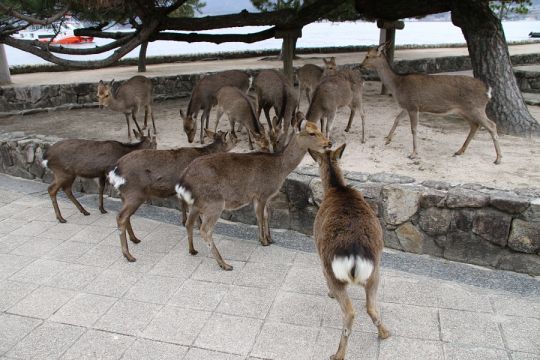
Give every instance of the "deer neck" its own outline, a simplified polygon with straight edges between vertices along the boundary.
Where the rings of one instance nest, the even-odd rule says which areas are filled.
[[[322,186],[323,184],[323,189],[325,193],[329,190],[333,188],[341,188],[346,187],[346,185],[343,174],[340,168],[337,164],[334,164],[329,161],[325,161],[323,165],[321,165],[320,171]],[[322,156],[327,156],[326,154]]]
[[[111,110],[118,111],[125,111],[125,101],[116,97],[115,96],[111,94],[107,103],[107,105]]]
[[[299,143],[297,135],[294,135],[287,146],[280,155],[281,159],[281,168],[283,172],[287,175],[295,169],[300,163],[304,157],[307,152],[307,148],[302,147]]]
[[[395,89],[397,85],[398,79],[399,81],[399,76],[392,68],[386,57],[382,57],[380,61],[376,65],[376,70],[381,80],[386,87],[390,90],[392,94],[395,94]]]

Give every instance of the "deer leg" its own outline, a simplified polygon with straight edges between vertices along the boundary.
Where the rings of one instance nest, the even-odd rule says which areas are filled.
[[[497,127],[495,123],[486,116],[485,111],[479,111],[473,114],[475,120],[481,125],[485,127],[490,134],[492,138],[494,145],[496,153],[496,160],[493,162],[496,164],[500,164],[502,156],[498,140],[499,138],[497,131]]]
[[[265,236],[268,244],[270,244],[274,243],[273,238],[272,240],[271,233],[269,224],[270,214],[270,209],[269,205],[270,201],[268,198],[264,207],[263,217],[264,221],[264,226]]]
[[[384,339],[388,338],[390,335],[390,333],[383,324],[380,317],[377,307],[377,294],[379,282],[379,268],[380,267],[376,266],[372,274],[368,280],[365,286],[366,300],[366,309],[368,314],[372,320],[374,324],[378,329],[378,334],[379,338]]]
[[[154,117],[153,110],[151,106],[152,105],[148,105],[147,107],[151,117],[153,129],[154,134],[157,134],[157,129],[156,129]]]
[[[266,204],[259,199],[255,198],[253,202],[255,213],[257,219],[257,223],[259,232],[259,240],[263,246],[268,246],[269,244],[266,237],[265,227],[264,212],[264,208]]]
[[[360,113],[362,124],[362,143],[365,143],[365,113],[363,107],[363,105],[360,109]]]
[[[246,129],[248,137],[249,146],[250,150],[254,150],[251,134],[250,130],[247,127]]]
[[[127,129],[128,133],[128,139],[131,143],[132,138],[131,135],[131,128],[129,116],[126,112],[125,114],[128,130]]]
[[[104,201],[103,199],[104,189],[106,181],[106,177],[104,175],[99,177],[99,209],[102,214],[108,213],[107,212],[104,208]]]
[[[195,221],[199,220],[199,215],[200,213],[198,209],[194,207],[192,207],[191,211],[190,211],[185,225],[187,230],[188,238],[189,253],[192,255],[197,255],[198,252],[194,249],[193,240],[193,228]]]
[[[64,181],[62,188],[64,192],[71,201],[83,215],[87,216],[91,214],[83,208],[83,207],[74,196],[72,192],[72,185],[75,178],[72,178],[65,182]]]
[[[146,105],[144,115],[144,119],[143,128],[142,126],[141,130],[145,130],[147,128],[148,112],[148,108]]]
[[[221,209],[214,209],[213,208],[214,212],[210,214],[203,214],[202,218],[202,222],[200,230],[203,238],[217,262],[220,267],[224,270],[229,271],[233,269],[233,267],[225,262],[222,257],[215,245],[212,236],[214,227],[218,220],[222,210],[222,206]]]
[[[62,217],[57,201],[57,194],[62,185],[62,184],[58,177],[55,174],[55,177],[53,181],[48,188],[48,192],[50,196],[53,206],[57,220],[61,223],[66,223],[66,220]]]
[[[235,125],[236,123],[234,119],[230,117],[229,116],[229,120],[231,132],[231,136],[234,136],[232,137],[237,138],[236,132],[235,129]],[[240,129],[237,131],[240,132]]]
[[[334,111],[327,117],[326,128],[326,136],[329,140],[330,138],[330,137],[333,125],[333,122],[335,118],[336,114],[336,112]]]
[[[352,326],[356,315],[352,303],[345,287],[343,285],[338,287],[334,287],[332,293],[333,293],[341,308],[343,315],[343,326],[340,341],[337,352],[329,359],[334,360],[344,360],[349,338],[352,332]]]
[[[305,89],[306,95],[308,102],[308,107],[311,102],[311,99],[310,92],[309,88],[306,87]]]
[[[204,135],[205,121],[207,126],[208,126],[208,120],[210,109],[207,109],[205,108],[200,119],[200,140],[201,144],[204,144]]]
[[[187,218],[187,214],[188,204],[184,201],[181,199],[179,199],[179,204],[181,208],[182,214],[182,219],[181,221],[183,226],[186,226]]]
[[[265,117],[267,121],[269,128],[269,129],[273,129],[273,125],[270,116],[270,107],[264,107],[264,111]]]
[[[219,122],[223,114],[223,109],[222,111],[221,107],[218,107],[217,112],[216,120],[214,128],[214,132],[216,132],[218,127]]]
[[[393,125],[390,131],[386,137],[385,138],[385,145],[387,145],[391,142],[395,131],[399,123],[399,121],[407,115],[407,111],[406,110],[402,110],[396,117],[394,121]]]
[[[345,132],[349,132],[353,121],[354,115],[355,117],[356,108],[352,107],[351,110],[347,126],[346,127]],[[362,143],[364,143],[364,139],[362,137]]]
[[[470,131],[464,143],[460,149],[456,152],[455,152],[454,156],[462,155],[466,150],[471,140],[472,140],[476,133],[479,127],[479,124],[469,121],[470,129]]]
[[[414,159],[418,157],[417,146],[417,135],[418,115],[418,111],[414,110],[415,111],[409,111],[410,123],[413,140],[413,150],[411,154],[409,156],[410,159]]]
[[[136,119],[137,110],[136,112],[136,110],[132,110],[132,118],[137,128],[137,130],[140,134],[141,136],[142,134],[142,130],[139,125]]]
[[[124,201],[122,207],[117,216],[117,223],[120,239],[122,253],[126,259],[131,263],[137,260],[130,254],[127,241],[126,232],[131,214],[133,214],[137,207],[132,206],[134,205],[127,198],[123,197]]]
[[[127,220],[127,222],[126,226],[127,230],[130,240],[131,241],[136,244],[140,243],[142,241],[138,238],[137,238],[132,227],[131,221],[131,215],[130,215]]]

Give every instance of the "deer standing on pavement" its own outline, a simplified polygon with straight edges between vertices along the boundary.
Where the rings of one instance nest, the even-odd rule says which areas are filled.
[[[299,103],[303,92],[305,92],[308,101],[308,105],[311,102],[312,94],[315,89],[321,80],[324,76],[333,75],[336,73],[337,69],[335,58],[331,56],[330,60],[322,59],[325,65],[324,69],[314,64],[306,64],[301,67],[297,70],[297,75],[299,86],[300,91],[299,98]]]
[[[384,85],[390,90],[402,111],[398,114],[386,139],[386,144],[390,143],[400,120],[408,115],[410,119],[413,142],[413,150],[409,157],[412,159],[417,157],[417,129],[419,112],[423,112],[441,115],[452,114],[460,115],[467,120],[470,126],[470,131],[463,145],[454,155],[462,155],[465,151],[480,126],[485,127],[492,137],[496,153],[495,164],[500,164],[502,156],[499,144],[496,124],[487,117],[485,109],[491,97],[491,88],[478,79],[467,76],[455,75],[397,74],[390,65],[385,55],[385,50],[389,43],[385,43],[376,48],[370,49],[360,67],[375,69]]]
[[[365,116],[362,103],[363,81],[361,74],[357,71],[349,69],[342,69],[334,75],[324,77],[315,90],[306,115],[307,120],[313,122],[320,121],[323,133],[328,137],[330,136],[334,119],[336,115],[337,110],[342,107],[350,107],[350,114],[348,123],[345,129],[347,133],[350,129],[356,112],[359,111],[362,119],[362,143],[365,143]]]
[[[117,221],[123,255],[131,262],[136,260],[129,252],[126,235],[126,229],[133,244],[141,242],[135,235],[131,225],[130,218],[145,201],[152,197],[164,198],[175,195],[175,185],[179,175],[188,165],[193,160],[204,155],[230,151],[236,144],[236,139],[225,133],[219,132],[215,133],[206,129],[207,135],[215,140],[207,146],[197,148],[191,147],[168,150],[157,150],[151,149],[135,151],[128,154],[119,159],[114,168],[108,174],[109,181],[120,193],[122,201],[122,207],[117,216]],[[183,225],[187,220],[186,204],[182,203]],[[193,255],[197,253],[190,242],[190,251]]]
[[[379,338],[384,339],[391,335],[382,323],[377,306],[377,293],[380,276],[380,267],[381,257],[384,245],[382,228],[376,214],[366,202],[360,192],[346,185],[343,175],[338,163],[345,148],[345,144],[333,151],[327,150],[323,153],[309,150],[310,154],[319,165],[320,174],[324,190],[324,196],[314,222],[314,236],[316,245],[329,291],[329,296],[337,300],[342,310],[343,316],[343,326],[340,343],[337,352],[330,359],[335,360],[343,360],[345,355],[355,316],[355,310],[347,292],[347,285],[360,285],[365,288],[367,312],[378,329]]]
[[[302,160],[308,149],[321,150],[331,145],[314,124],[309,123],[301,130],[296,132],[282,152],[272,154],[259,152],[251,153],[225,153],[211,155],[194,160],[181,175],[176,187],[177,196],[191,206],[186,225],[188,236],[188,241],[192,243],[194,222],[200,216],[202,220],[200,228],[201,236],[221,268],[225,270],[232,270],[232,266],[228,264],[223,260],[212,239],[213,229],[223,210],[231,210],[240,208],[252,203],[255,210],[259,232],[259,239],[263,246],[269,245],[272,241],[269,225],[269,202],[279,191],[286,177]]]
[[[253,150],[252,135],[258,147],[263,151],[269,152],[269,142],[264,129],[258,121],[256,105],[253,100],[241,90],[235,87],[225,86],[220,89],[217,93],[217,108],[216,129],[220,119],[225,112],[229,119],[231,130],[231,135],[236,138],[235,125],[237,122],[247,129],[250,150]]]
[[[218,90],[225,86],[238,87],[242,92],[246,93],[250,86],[250,78],[245,72],[237,70],[230,70],[208,75],[199,80],[193,89],[186,113],[180,110],[180,115],[183,122],[183,127],[188,139],[189,143],[193,142],[197,129],[197,117],[200,110],[203,109],[200,121],[200,143],[204,144],[204,139],[203,128],[209,128],[209,118],[212,107],[216,105],[217,101],[216,97]]]
[[[103,195],[107,171],[123,156],[135,150],[156,148],[156,140],[154,136],[150,137],[150,130],[147,137],[134,131],[136,137],[141,141],[137,143],[121,143],[117,141],[99,141],[80,139],[70,139],[59,141],[48,148],[43,158],[42,165],[52,171],[55,178],[48,188],[49,193],[57,219],[61,223],[67,222],[62,216],[57,203],[57,194],[60,188],[83,215],[90,215],[73,195],[71,187],[76,177],[93,178],[99,178],[99,209],[101,213],[106,213],[103,203]]]
[[[100,79],[97,90],[98,101],[100,105],[107,107],[112,110],[124,113],[128,128],[128,138],[131,142],[131,130],[129,117],[130,113],[139,133],[142,131],[137,122],[136,117],[140,109],[144,107],[145,111],[144,123],[142,130],[146,129],[148,114],[151,116],[154,134],[157,134],[152,107],[153,99],[153,85],[151,80],[141,75],[137,75],[124,82],[114,94],[113,87],[114,79],[107,85]]]

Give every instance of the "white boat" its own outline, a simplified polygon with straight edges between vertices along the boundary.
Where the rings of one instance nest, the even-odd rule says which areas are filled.
[[[25,29],[20,31],[14,35],[15,38],[25,40],[37,40],[43,42],[48,42],[54,45],[79,44],[86,43],[92,43],[95,39],[90,36],[77,36],[74,34],[74,30],[82,26],[79,22],[69,20],[57,25],[61,28],[56,27],[56,31],[52,26],[32,25]]]

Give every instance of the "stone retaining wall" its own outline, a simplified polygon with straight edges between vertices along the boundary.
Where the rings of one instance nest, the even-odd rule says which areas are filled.
[[[503,191],[476,184],[453,186],[447,183],[435,181],[416,182],[413,178],[384,173],[370,174],[347,172],[346,177],[351,185],[361,191],[379,217],[384,229],[385,243],[387,247],[404,251],[435,256],[457,261],[536,275],[540,275],[540,189],[517,189],[513,191]],[[279,194],[272,203],[271,226],[277,228],[286,228],[310,234],[315,216],[323,194],[321,183],[315,168],[299,168],[288,176]],[[0,171],[11,175],[48,182],[52,181],[52,174],[41,166],[42,156],[47,147],[59,139],[41,136],[29,138],[20,133],[0,134]],[[236,211],[223,213],[225,219],[251,224],[257,223],[251,206]],[[73,190],[89,193],[97,193],[97,185],[93,180],[77,179]],[[178,203],[175,198],[153,200],[151,204],[176,208]],[[116,196],[115,190],[108,187],[107,194]]]
[[[0,116],[32,113],[50,109],[59,110],[97,106],[97,83],[77,83],[71,84],[43,85],[28,87],[4,86],[0,88]],[[466,56],[455,56],[451,57],[441,57],[411,60],[396,61],[395,67],[398,72],[405,73],[415,72],[430,73],[459,71],[471,69],[470,57]],[[155,97],[156,101],[174,98],[189,97],[192,89],[198,79],[203,74],[190,74],[171,76],[153,77]],[[512,55],[512,61],[514,65],[521,65],[533,63],[540,63],[540,54]],[[366,80],[378,80],[376,73],[368,71],[365,75]],[[528,82],[520,81],[519,85],[523,84],[523,90],[531,88]],[[252,75],[256,74],[259,70],[248,70]],[[350,67],[358,64],[348,64],[343,67]]]

